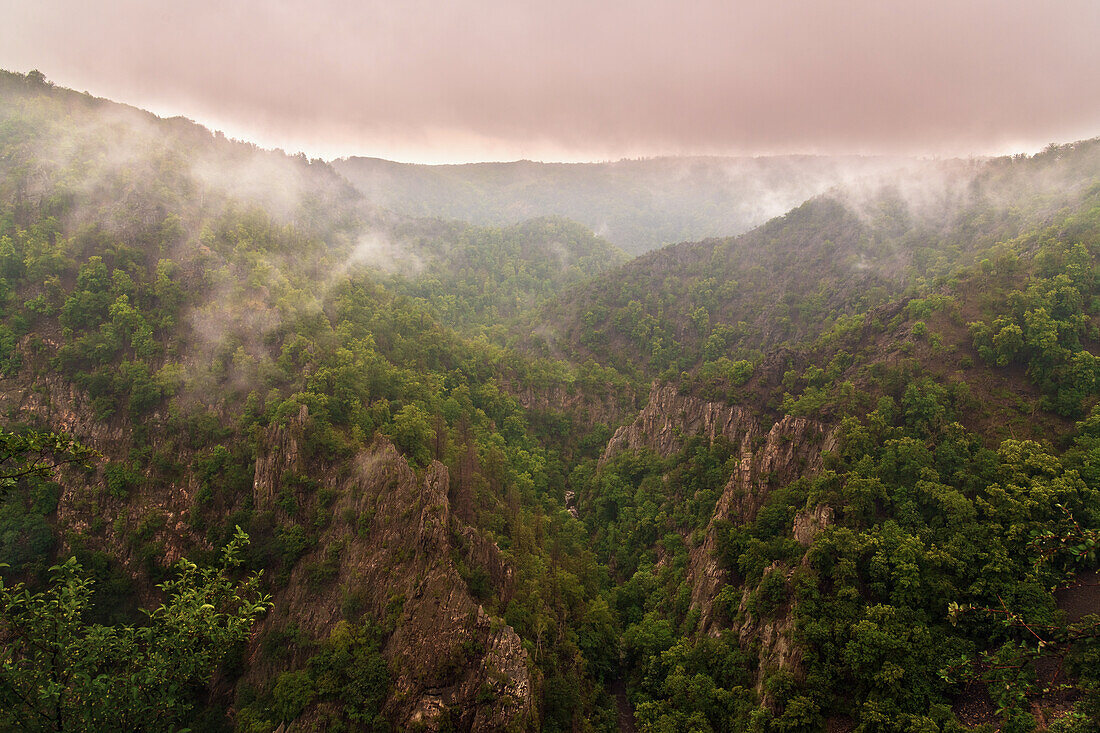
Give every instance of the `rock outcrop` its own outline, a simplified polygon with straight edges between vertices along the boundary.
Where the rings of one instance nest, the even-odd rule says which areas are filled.
[[[312,543],[316,549],[302,557],[274,594],[274,609],[255,630],[245,684],[264,686],[282,670],[306,663],[310,645],[291,646],[279,660],[260,658],[265,635],[293,623],[300,638],[318,641],[327,638],[342,620],[370,619],[388,630],[382,651],[391,672],[391,693],[382,711],[396,730],[524,730],[537,726],[538,675],[517,633],[475,599],[455,561],[460,558],[468,569],[481,569],[498,604],[507,603],[515,585],[514,570],[493,540],[476,528],[466,525],[450,510],[447,467],[434,462],[419,477],[391,443],[381,439],[351,459],[319,466],[304,453],[311,418],[304,405],[298,414],[258,436],[251,499],[257,511],[272,514],[279,523],[310,517],[331,517]],[[84,393],[62,379],[44,378],[32,388],[8,379],[0,393],[0,408],[26,422],[69,433],[112,458],[125,459],[132,444],[124,420],[99,420]],[[140,497],[143,515],[159,518],[152,540],[167,563],[205,543],[186,519],[198,487],[190,474],[170,491],[148,489]],[[58,523],[73,531],[88,531],[85,495],[102,480],[102,467],[91,481],[77,468],[63,470],[59,478],[63,490],[57,513]],[[116,511],[125,518],[125,501],[100,492],[100,511]],[[155,449],[163,445],[164,416],[153,415],[151,443]],[[310,729],[310,712],[284,728],[289,732]],[[105,541],[125,544],[108,522]],[[120,529],[125,534],[136,518]]]
[[[700,609],[703,629],[712,621],[711,605],[720,587],[727,579],[715,555],[717,541],[715,527],[720,520],[741,524],[752,522],[770,491],[805,475],[811,475],[820,470],[822,453],[836,448],[836,431],[821,423],[801,417],[786,416],[775,422],[761,418],[745,407],[707,401],[681,393],[671,384],[654,383],[648,403],[633,423],[619,428],[609,442],[600,460],[601,465],[616,454],[625,450],[646,448],[666,457],[680,449],[686,436],[701,435],[713,439],[721,435],[738,448],[740,463],[725,484],[703,542],[691,552],[690,576],[693,604]]]
[[[257,648],[264,634],[293,619],[300,632],[313,639],[325,638],[342,618],[364,616],[392,626],[382,650],[392,674],[392,692],[383,712],[396,729],[459,730],[523,729],[534,725],[536,691],[532,664],[515,630],[490,614],[474,597],[454,564],[455,555],[483,568],[501,598],[510,593],[513,572],[496,546],[475,529],[462,524],[449,508],[447,468],[435,461],[420,479],[390,442],[381,439],[354,458],[353,469],[342,476],[320,476],[321,484],[337,496],[330,510],[333,519],[320,535],[316,550],[299,561],[283,591],[275,596],[275,611],[259,631]],[[284,451],[296,451],[298,443],[285,428],[273,428],[257,461],[256,499],[269,495],[269,477],[301,461],[298,455],[272,455]],[[276,671],[256,663],[249,672],[258,681]],[[319,582],[316,571],[327,561],[330,565]],[[292,667],[305,661],[292,658]]]
[[[286,425],[273,425],[262,435],[254,470],[253,491],[254,502],[258,508],[269,509],[274,505],[277,492],[284,476],[289,472],[300,472],[302,460],[300,448],[303,431],[309,417],[307,405],[302,405],[297,416],[288,421]]]
[[[702,543],[692,550],[689,577],[691,581],[693,604],[701,610],[701,628],[706,629],[711,625],[713,598],[728,579],[716,556],[717,542],[716,524],[721,521],[743,524],[753,521],[771,490],[787,484],[801,476],[812,475],[820,471],[823,452],[836,449],[836,432],[823,424],[803,418],[786,416],[773,424],[763,437],[742,444],[739,466],[727,480]]]
[[[637,408],[636,403],[637,394],[630,388],[618,389],[601,384],[591,384],[584,386],[565,386],[556,384],[534,387],[505,382],[502,386],[526,409],[538,412],[566,413],[573,419],[574,425],[587,430],[598,424],[614,425],[626,418]]]
[[[770,703],[763,684],[766,671],[782,669],[789,671],[797,676],[801,675],[802,651],[793,641],[792,636],[794,623],[787,606],[769,618],[756,618],[749,609],[753,588],[744,587],[737,614],[741,620],[735,629],[742,648],[756,647],[759,671],[756,678],[756,691],[764,704]],[[773,563],[763,573],[782,572],[790,579],[790,570],[777,563]]]
[[[792,531],[795,540],[804,547],[809,547],[817,535],[831,524],[833,519],[833,508],[827,505],[819,505],[812,509],[804,510],[796,514],[793,521]]]
[[[148,541],[159,549],[158,560],[168,566],[184,556],[186,550],[204,543],[187,521],[187,513],[192,505],[196,487],[193,477],[178,483],[170,493],[146,487],[125,500],[104,491],[107,460],[126,461],[133,446],[131,429],[120,418],[104,419],[96,413],[88,396],[74,384],[55,375],[47,375],[29,383],[22,378],[0,379],[0,410],[13,423],[22,423],[69,435],[101,453],[103,458],[91,460],[92,474],[74,466],[62,466],[54,476],[62,488],[55,516],[56,525],[67,530],[62,534],[61,548],[69,549],[68,537],[92,532],[96,521],[108,517],[113,520],[99,529],[106,537],[105,542],[125,565],[135,566],[141,561],[130,550],[126,538],[139,520],[126,510],[140,498],[141,517],[155,517],[157,521],[148,523]],[[145,422],[151,427],[149,443],[153,450],[161,449],[165,442],[156,429],[163,425],[165,415],[154,413]],[[45,353],[28,347],[28,338],[20,345],[26,361],[44,371]],[[151,582],[140,585],[136,593],[144,602],[158,597]],[[51,350],[58,346],[57,342],[44,339]]]
[[[706,633],[719,633],[712,607],[720,589],[730,579],[716,556],[718,523],[725,521],[743,525],[754,520],[770,492],[801,477],[821,471],[823,453],[836,449],[836,430],[807,418],[785,416],[776,421],[759,417],[748,408],[707,401],[680,393],[670,384],[653,384],[648,403],[632,424],[617,429],[600,460],[601,465],[620,451],[648,448],[665,457],[679,450],[687,436],[725,437],[738,449],[739,464],[726,481],[701,544],[691,551],[688,578],[692,587],[692,605],[700,611],[700,629]],[[785,611],[771,619],[755,619],[747,610],[752,588],[743,588],[736,631],[744,647],[757,646],[762,668],[798,670],[802,654],[791,639],[792,621]],[[798,513],[792,527],[796,540],[805,546],[831,521],[832,511],[826,506]]]
[[[703,435],[711,439],[721,435],[736,445],[758,433],[757,421],[752,413],[745,408],[706,401],[681,393],[671,384],[654,383],[646,406],[632,423],[618,428],[608,443],[600,463],[625,450],[650,449],[663,456],[671,455],[681,448],[684,436]]]
[[[754,590],[750,585],[743,588],[737,615],[740,620],[735,629],[742,647],[756,646],[760,672],[757,676],[756,691],[765,705],[770,705],[771,701],[763,684],[766,670],[784,670],[800,678],[803,673],[802,663],[803,657],[802,649],[793,642],[794,620],[791,614],[792,606],[787,604],[770,618],[757,618],[750,609],[750,599]],[[809,547],[817,535],[832,523],[833,509],[827,505],[797,512],[792,523],[793,537],[804,547]],[[764,571],[764,575],[777,571],[785,574],[788,587],[794,570],[775,561]],[[804,556],[803,565],[808,560]]]

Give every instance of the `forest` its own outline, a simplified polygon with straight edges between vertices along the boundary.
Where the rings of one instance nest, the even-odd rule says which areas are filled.
[[[329,163],[229,139],[182,118],[167,118],[52,85],[40,73],[0,75],[0,730],[421,731],[1100,732],[1100,140],[1052,145],[1036,155],[901,165],[869,159],[852,164],[872,184],[846,188],[836,177],[843,158],[730,165],[727,178],[665,202],[691,221],[648,207],[628,164],[566,170],[381,172],[354,159]],[[720,208],[732,185],[785,190],[790,206],[750,217]],[[606,207],[608,220],[637,227],[602,231],[583,205]],[[539,178],[538,196],[515,181]]]

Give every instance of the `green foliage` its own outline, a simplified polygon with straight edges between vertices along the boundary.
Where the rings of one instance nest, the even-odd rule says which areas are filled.
[[[203,569],[185,560],[178,563],[176,576],[159,586],[167,600],[149,614],[145,624],[138,626],[105,626],[83,622],[92,594],[92,583],[74,557],[50,569],[51,580],[48,589],[34,593],[21,583],[9,587],[0,580],[0,628],[8,641],[0,661],[0,728],[26,730],[175,729],[194,704],[194,692],[205,686],[227,649],[245,640],[254,621],[270,607],[269,599],[258,591],[258,575],[239,582],[228,577],[248,539],[241,531],[224,550],[221,566]]]
[[[385,281],[386,288],[423,301],[434,318],[447,325],[461,329],[486,328],[534,310],[571,285],[584,281],[626,259],[624,254],[580,225],[562,218],[546,217],[507,227],[461,227],[451,224],[439,232],[415,230],[399,234],[415,236],[427,259],[425,268],[416,278],[394,277]]]
[[[47,477],[60,466],[68,464],[83,464],[97,456],[96,452],[84,446],[69,436],[50,432],[26,431],[17,433],[0,430],[0,499],[13,488],[18,480],[27,477]]]
[[[981,650],[990,653],[988,669],[1011,669],[1033,674],[1030,660],[998,658],[1030,639],[1025,627],[1004,626],[1001,615],[969,616],[966,624],[957,623],[954,608],[968,604],[998,608],[1007,603],[1022,624],[1049,624],[1053,622],[1051,590],[1069,568],[1060,555],[1038,564],[1034,557],[1045,536],[1074,536],[1075,527],[1097,527],[1097,487],[1084,484],[1078,473],[1035,442],[1007,440],[994,455],[958,425],[941,426],[931,444],[905,434],[926,435],[929,424],[925,385],[905,405],[905,425],[872,433],[855,422],[848,423],[837,473],[825,472],[809,488],[809,496],[834,506],[838,521],[821,534],[810,549],[805,574],[796,584],[792,610],[798,639],[806,654],[806,683],[781,694],[784,709],[811,707],[892,729],[949,703],[960,678],[940,673]],[[783,555],[755,553],[789,533],[791,513],[804,506],[806,493],[774,492],[754,523],[729,535],[720,545],[724,560],[748,576]],[[764,616],[785,598],[782,575],[774,570],[762,576],[749,609]],[[1008,716],[1026,708],[1023,697],[1007,697],[1001,702]],[[1018,691],[1022,682],[1014,677],[1005,689]],[[781,715],[774,724],[784,730]],[[800,725],[817,725],[807,718]]]
[[[437,459],[449,469],[451,578],[522,639],[545,730],[613,726],[609,686],[624,680],[643,730],[811,731],[845,715],[861,730],[959,730],[950,705],[965,680],[989,684],[1007,727],[1027,727],[1034,668],[1057,653],[1077,677],[1078,713],[1057,724],[1070,731],[1097,717],[1096,638],[1089,621],[1066,625],[1054,610],[1051,588],[1096,565],[1100,447],[1096,394],[1096,243],[1100,238],[1096,143],[982,165],[966,195],[929,221],[887,191],[856,212],[840,199],[818,198],[743,237],[676,246],[621,267],[622,252],[563,218],[481,226],[371,215],[329,166],[226,142],[185,121],[154,121],[48,85],[41,76],[0,74],[0,373],[42,420],[74,407],[81,425],[98,419],[112,459],[102,466],[106,490],[75,490],[69,469],[59,525],[60,486],[45,479],[53,466],[93,457],[70,439],[43,433],[0,433],[0,551],[24,584],[4,588],[16,621],[66,647],[68,672],[34,647],[8,645],[1,660],[20,683],[0,725],[27,722],[51,704],[68,727],[204,727],[200,694],[225,649],[236,648],[264,602],[252,575],[242,584],[185,564],[165,606],[132,626],[129,601],[145,582],[125,567],[156,574],[169,515],[140,501],[195,490],[184,521],[213,548],[232,541],[235,525],[246,527],[255,542],[238,550],[278,588],[303,581],[307,596],[333,593],[348,622],[316,641],[289,622],[262,640],[257,686],[238,685],[238,728],[263,732],[299,718],[329,729],[385,729],[381,711],[408,670],[388,669],[379,649],[402,615],[403,588],[381,612],[344,572],[346,560],[385,536],[369,495],[341,496],[371,442],[388,440],[418,469]],[[738,405],[764,422],[778,412],[839,425],[840,442],[817,473],[779,486],[774,473],[760,477],[760,511],[712,522],[724,486],[760,446],[677,434],[669,457],[642,450],[601,456],[615,426],[628,421],[658,372],[698,398]],[[767,624],[798,650],[805,674],[774,668],[750,626]],[[194,160],[224,160],[234,181],[266,178],[229,189],[195,174]],[[830,518],[808,547],[794,539],[793,523],[825,505]],[[697,597],[711,545],[721,568],[716,599]],[[443,665],[453,677],[483,652],[471,641]],[[472,535],[501,549],[488,565],[466,544]],[[421,549],[387,546],[396,564],[421,563]],[[999,439],[1022,423],[1051,443]],[[53,555],[71,546],[95,581]],[[635,225],[660,236],[645,212],[631,212]],[[1058,416],[1086,416],[1070,436]],[[1026,374],[1045,399],[1038,403],[1019,380]],[[968,319],[977,361],[959,335]],[[477,704],[492,702],[490,684],[477,692]],[[1069,169],[1074,185],[1051,187]],[[1010,409],[1018,422],[993,426]]]
[[[13,572],[21,572],[34,566],[36,570],[43,567],[56,543],[55,533],[48,520],[56,510],[61,486],[37,477],[28,477],[17,484],[16,488],[0,496],[0,557],[4,558]]]
[[[415,404],[407,404],[394,417],[389,436],[398,447],[417,465],[424,465],[429,462],[431,457],[430,446],[435,435],[426,412]]]
[[[139,471],[130,463],[110,463],[104,469],[105,479],[109,493],[116,498],[124,499],[128,497],[132,491],[142,483],[143,478]]]
[[[1025,289],[1013,290],[1007,296],[1008,310],[989,322],[980,321],[969,324],[974,347],[985,361],[1000,366],[1019,364],[1026,366],[1028,375],[1046,395],[1050,409],[1062,415],[1076,417],[1088,406],[1083,403],[1096,397],[1098,369],[1094,355],[1084,348],[1083,341],[1095,339],[1096,327],[1088,316],[1098,289],[1091,251],[1081,243],[1070,244],[1063,240],[1047,237],[1035,258],[1035,273]]]
[[[594,537],[598,554],[614,564],[624,577],[630,577],[646,557],[655,562],[657,541],[671,532],[687,533],[703,528],[711,515],[720,490],[734,462],[731,445],[720,439],[711,444],[699,438],[690,438],[681,452],[665,460],[646,452],[625,452],[616,456],[590,478],[582,467],[574,475],[573,480],[578,483],[587,480],[589,485],[582,487],[588,508],[585,519]],[[663,551],[686,555],[684,548],[664,547]]]
[[[291,722],[313,706],[326,703],[318,709],[325,729],[343,729],[345,725],[355,730],[384,732],[391,728],[380,713],[389,693],[390,673],[381,652],[379,631],[370,625],[355,626],[341,620],[317,651],[307,662],[305,668],[280,674],[271,692],[270,705],[266,711],[252,708],[241,711],[244,720],[261,720],[266,717],[278,721]]]

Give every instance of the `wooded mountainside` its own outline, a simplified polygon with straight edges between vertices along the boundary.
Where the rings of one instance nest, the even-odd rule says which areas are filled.
[[[0,626],[0,730],[306,730],[786,731],[1100,731],[1100,368],[1100,139],[1050,147],[1038,155],[940,163],[859,159],[659,160],[589,166],[502,165],[414,168],[356,158],[329,164],[230,140],[197,126],[52,86],[41,75],[0,72]],[[58,652],[37,657],[30,635],[41,631]],[[142,713],[155,688],[159,718]],[[163,669],[169,647],[181,669]]]

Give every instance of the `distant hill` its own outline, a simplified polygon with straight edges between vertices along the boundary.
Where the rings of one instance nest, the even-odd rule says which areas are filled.
[[[1015,238],[1024,230],[1049,224],[1064,210],[1081,206],[1100,177],[1100,140],[1054,146],[1033,157],[1005,157],[982,162],[941,164],[921,178],[900,179],[877,188],[874,180],[819,196],[743,235],[677,244],[641,256],[563,295],[548,311],[532,319],[547,326],[528,339],[533,349],[590,359],[625,371],[683,369],[723,356],[750,358],[755,352],[812,339],[844,318],[877,306],[907,291],[915,291],[976,262],[994,244]]]
[[[526,161],[453,165],[410,165],[373,158],[355,157],[333,161],[332,166],[356,186],[372,204],[406,215],[452,218],[479,224],[506,224],[543,216],[563,216],[578,221],[629,253],[637,255],[669,243],[740,234],[828,190],[907,175],[916,178],[942,163],[912,159],[846,156],[781,156],[752,158],[676,157],[579,164],[545,163]]]

